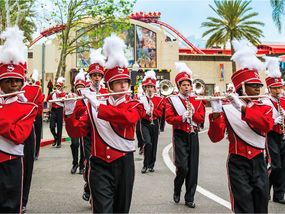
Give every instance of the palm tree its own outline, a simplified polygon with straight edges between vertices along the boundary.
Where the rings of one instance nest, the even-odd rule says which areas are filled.
[[[285,13],[285,1],[283,0],[270,0],[271,5],[273,10],[272,11],[272,16],[273,20],[275,23],[277,27],[279,32],[281,33],[282,29],[281,22],[281,15],[284,15]]]
[[[206,47],[211,47],[215,45],[222,45],[225,49],[226,43],[230,42],[232,53],[233,55],[232,40],[245,38],[255,45],[260,44],[259,38],[263,36],[262,31],[258,26],[264,26],[263,22],[250,20],[255,17],[259,14],[255,12],[251,12],[252,8],[248,6],[252,1],[244,0],[214,0],[216,9],[211,5],[209,5],[212,10],[218,15],[218,18],[214,17],[208,17],[207,19],[208,21],[202,23],[201,26],[209,29],[203,33],[202,37],[210,35],[206,43]],[[233,62],[232,70],[235,71],[235,65]]]

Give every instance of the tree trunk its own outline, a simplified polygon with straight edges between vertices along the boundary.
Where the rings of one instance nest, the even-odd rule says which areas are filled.
[[[232,59],[232,74],[236,72],[236,64]],[[232,43],[232,39],[230,42],[231,52],[231,56],[233,56],[234,52],[233,46]]]

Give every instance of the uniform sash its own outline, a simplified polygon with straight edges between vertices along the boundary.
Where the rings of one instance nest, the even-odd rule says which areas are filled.
[[[52,94],[52,98],[53,100],[58,99],[56,92]],[[55,102],[56,104],[62,107],[64,107],[64,103],[60,102]]]
[[[19,156],[23,156],[23,151],[24,145],[22,144],[16,145],[18,144],[16,144],[12,141],[8,139],[3,137],[4,136],[0,136],[0,151],[1,151],[8,154],[13,155]]]
[[[113,129],[110,123],[110,122],[103,120],[98,118],[98,113],[91,105],[92,116],[92,120],[94,123],[98,133],[102,140],[112,148],[113,148],[122,152],[131,152],[135,151],[135,147],[134,140],[129,140],[122,137],[117,134]],[[101,101],[99,102],[106,105],[106,101]]]
[[[177,113],[178,113],[178,115],[182,116],[185,111],[187,111],[187,110],[182,101],[178,96],[171,96],[169,97],[172,103],[172,105]],[[192,120],[193,125],[197,127],[199,126]]]
[[[261,101],[263,104],[271,106],[273,111],[273,119],[275,119],[280,116],[280,114],[273,103],[273,101],[269,98],[264,98],[262,99],[261,100]]]
[[[227,105],[223,105],[223,109],[226,116],[231,127],[236,135],[246,143],[252,146],[260,149],[264,149],[265,147],[265,137],[255,132],[246,122],[241,119],[241,112],[236,109],[233,105],[229,104]]]

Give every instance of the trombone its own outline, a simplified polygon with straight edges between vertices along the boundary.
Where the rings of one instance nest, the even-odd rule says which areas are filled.
[[[76,96],[78,97],[73,97],[67,98],[65,97],[57,99],[47,101],[50,103],[61,102],[75,100],[79,100],[87,98],[84,96]],[[132,93],[132,91],[131,90],[127,90],[129,91],[117,92],[102,94],[95,94],[93,95],[95,99],[96,98],[99,97],[112,96],[126,94]]]
[[[25,93],[24,89],[23,91],[18,91],[10,93],[4,94],[0,94],[0,98],[2,98],[12,96],[21,94]]]
[[[209,101],[216,100],[221,100],[229,98],[226,96],[198,96],[194,98],[196,99],[194,100],[205,100]],[[255,95],[253,96],[239,96],[239,98],[244,99],[251,99],[262,98],[266,98],[269,96],[267,95]]]

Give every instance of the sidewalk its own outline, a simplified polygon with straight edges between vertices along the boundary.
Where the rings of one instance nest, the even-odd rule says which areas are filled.
[[[41,147],[48,145],[53,143],[53,136],[50,130],[49,126],[49,122],[43,122],[43,126],[42,130],[43,130],[42,134]],[[63,124],[62,137],[62,141],[70,141],[70,139],[66,131],[65,127],[65,123]]]

